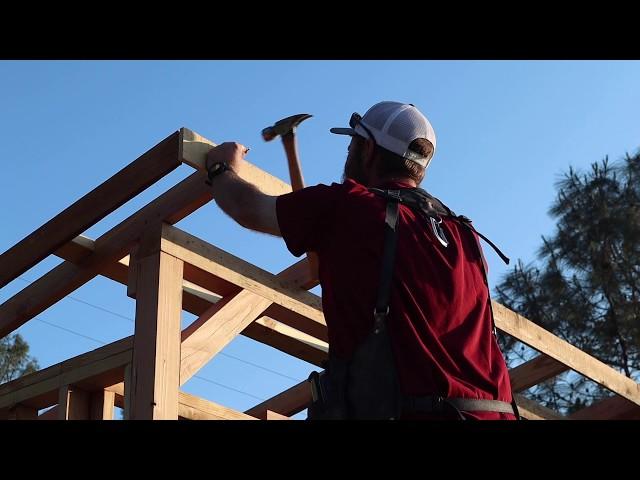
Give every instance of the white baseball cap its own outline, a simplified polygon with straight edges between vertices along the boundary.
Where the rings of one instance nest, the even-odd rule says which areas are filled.
[[[372,106],[363,117],[356,113],[352,114],[349,124],[351,128],[331,128],[329,132],[344,135],[357,135],[367,138],[372,137],[377,145],[402,157],[414,161],[426,169],[435,153],[436,143],[435,133],[429,121],[414,105],[391,101],[383,101]],[[415,140],[420,138],[428,140],[433,146],[433,150],[429,156],[425,157],[409,150],[409,145]]]

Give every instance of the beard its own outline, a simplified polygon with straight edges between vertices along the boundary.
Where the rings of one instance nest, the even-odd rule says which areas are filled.
[[[367,185],[368,177],[367,173],[363,167],[363,149],[357,148],[350,151],[347,157],[342,178],[342,182],[349,178],[363,185]]]

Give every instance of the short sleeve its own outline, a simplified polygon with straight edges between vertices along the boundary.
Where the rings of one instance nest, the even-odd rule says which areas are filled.
[[[336,214],[336,206],[342,190],[340,184],[334,183],[330,186],[321,184],[279,196],[276,202],[276,213],[281,234],[290,252],[297,257],[308,251],[318,251],[322,246],[333,226]]]

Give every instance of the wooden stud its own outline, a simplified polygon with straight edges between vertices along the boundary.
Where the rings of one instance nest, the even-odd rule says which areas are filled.
[[[107,390],[112,391],[117,395],[121,395],[124,399],[123,410],[123,416],[125,420],[131,420],[131,403],[133,387],[132,364],[130,363],[125,367],[124,382],[107,387]]]
[[[58,413],[58,420],[88,420],[90,412],[90,396],[89,392],[80,389],[74,386],[66,385],[59,388]]]
[[[156,242],[142,240],[139,252],[136,311],[136,319],[132,368],[132,388],[125,393],[130,396],[130,419],[178,419],[178,392],[180,376],[180,357],[183,265],[182,261],[160,250],[160,229],[151,228],[146,235],[155,237]]]
[[[115,399],[115,393],[105,389],[97,392],[91,392],[90,397],[90,419],[95,420],[113,420]]]
[[[137,244],[132,247],[130,252],[128,265],[127,288],[127,296],[134,299],[136,298],[137,279],[138,261],[138,255],[139,245]]]

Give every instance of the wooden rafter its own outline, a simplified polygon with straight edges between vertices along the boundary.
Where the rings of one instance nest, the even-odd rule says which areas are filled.
[[[535,349],[564,364],[573,370],[635,403],[640,405],[640,385],[602,362],[591,356],[532,322],[493,300],[493,308],[497,327],[506,333]]]
[[[78,235],[173,170],[181,164],[181,136],[178,131],[171,135],[124,168],[9,249],[0,256],[0,263],[3,267],[0,271],[0,288],[1,288],[39,262],[54,251]]]
[[[515,392],[521,392],[544,381],[570,369],[564,364],[546,355],[542,354],[514,368],[509,371],[512,389]]]
[[[570,415],[569,418],[573,420],[640,420],[640,406],[618,395],[597,402]]]
[[[127,255],[130,247],[139,238],[149,225],[160,221],[175,222],[187,215],[203,204],[211,200],[211,194],[199,173],[195,173],[110,230],[95,241],[95,250],[77,265],[67,261],[62,263],[15,295],[0,306],[0,336],[7,335],[35,316],[96,276],[102,269]]]

